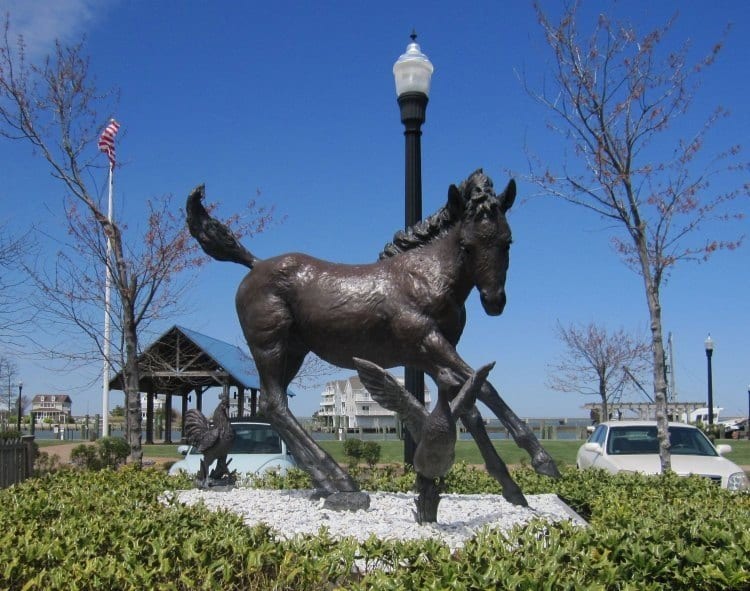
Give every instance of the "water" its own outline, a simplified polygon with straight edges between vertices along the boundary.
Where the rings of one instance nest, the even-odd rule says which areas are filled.
[[[589,418],[535,418],[524,420],[538,439],[578,440],[587,438],[586,429],[591,423]],[[489,437],[493,440],[506,440],[511,438],[498,419],[491,419],[486,422]],[[399,440],[397,433],[361,433],[355,429],[347,433],[347,437],[354,437],[364,440]],[[312,435],[314,439],[319,441],[334,440],[338,438],[336,433],[314,431]],[[464,431],[459,431],[458,440],[472,440],[471,434]]]
[[[587,418],[532,418],[525,421],[538,439],[578,440],[586,438],[585,430],[592,422]],[[396,433],[363,433],[353,430],[346,434],[348,438],[354,437],[364,440],[384,441],[400,439]],[[491,419],[486,422],[489,438],[495,440],[505,440],[510,438],[498,419]],[[82,442],[89,440],[86,432],[82,425],[75,425],[76,429],[66,428],[64,434],[64,440],[73,442],[78,441]],[[37,427],[35,437],[40,440],[61,439],[60,434],[53,429],[41,429]],[[337,433],[312,431],[313,439],[320,441],[337,440]],[[181,441],[181,430],[172,428],[172,440],[175,444]],[[467,432],[460,431],[458,436],[459,440],[471,440],[471,435]],[[110,434],[115,437],[125,437],[124,431],[119,429],[113,429]],[[311,419],[301,418],[300,421],[307,429],[311,423]],[[154,433],[155,441],[162,441],[162,437],[157,437],[158,433]],[[141,438],[145,441],[145,429]]]
[[[85,429],[75,429],[65,428],[63,440],[73,442],[83,442],[89,440]],[[34,434],[36,439],[43,440],[51,440],[53,439],[60,440],[61,436],[59,431],[45,429],[43,430],[37,427]],[[181,431],[178,429],[172,429],[172,441],[176,443],[180,442],[181,438]],[[111,436],[116,437],[125,438],[125,434],[124,430],[118,429],[111,429]],[[154,435],[156,441],[161,441],[163,437],[156,438],[156,432]],[[142,440],[145,440],[145,430],[142,431]],[[28,434],[28,430],[24,430],[24,434]],[[93,426],[89,429],[93,433]]]

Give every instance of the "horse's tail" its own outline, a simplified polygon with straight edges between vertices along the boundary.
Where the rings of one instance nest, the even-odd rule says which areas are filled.
[[[237,263],[252,269],[258,259],[243,246],[239,242],[228,227],[209,215],[202,203],[205,193],[205,185],[200,185],[192,191],[187,200],[186,206],[187,222],[190,233],[199,243],[205,253],[217,260]]]

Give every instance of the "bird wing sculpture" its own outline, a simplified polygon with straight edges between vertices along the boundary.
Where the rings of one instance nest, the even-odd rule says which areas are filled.
[[[464,384],[459,392],[450,403],[451,414],[455,422],[475,404],[477,396],[488,376],[490,372],[495,366],[495,361],[480,368],[470,376],[470,377]]]
[[[423,405],[418,402],[397,380],[377,364],[362,359],[354,358],[354,364],[363,384],[375,400],[385,408],[401,415],[408,429],[415,441],[420,441],[422,434],[422,429],[430,415]]]
[[[210,256],[218,260],[238,262],[252,269],[258,259],[243,246],[238,241],[225,225],[210,216],[202,204],[205,193],[205,185],[199,185],[189,195],[186,206],[188,227],[191,234],[199,243],[205,252]]]

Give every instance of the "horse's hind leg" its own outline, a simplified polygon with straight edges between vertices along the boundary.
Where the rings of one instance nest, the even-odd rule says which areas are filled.
[[[511,503],[521,506],[527,506],[528,504],[520,488],[510,474],[505,464],[497,453],[487,433],[481,416],[476,407],[474,406],[460,418],[462,422],[472,435],[478,446],[484,460],[488,472],[501,484],[503,497]]]
[[[310,475],[316,488],[327,494],[338,492],[354,492],[359,490],[358,486],[344,470],[321,448],[317,444],[297,421],[287,407],[267,406],[264,410],[265,415],[271,423],[281,434],[300,468]]]
[[[276,379],[268,364],[264,364],[260,354],[255,356],[262,384],[262,394],[260,398],[260,410],[264,417],[278,430],[301,469],[310,475],[316,487],[327,494],[338,492],[354,492],[359,490],[358,486],[330,455],[319,446],[299,423],[288,408],[286,386]],[[294,372],[299,368],[299,363]]]
[[[556,478],[560,477],[560,473],[554,461],[544,449],[528,425],[521,420],[503,400],[493,386],[487,380],[483,385],[477,398],[488,406],[508,430],[517,445],[529,453],[532,460],[532,465],[536,472]]]

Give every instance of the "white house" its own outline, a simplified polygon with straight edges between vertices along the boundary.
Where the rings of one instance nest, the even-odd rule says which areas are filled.
[[[31,410],[34,414],[35,422],[42,422],[46,419],[50,419],[54,422],[59,423],[66,423],[71,415],[72,405],[72,400],[68,394],[38,394],[33,397]]]
[[[154,397],[153,406],[154,413],[162,411],[165,404],[164,395],[158,395]],[[144,425],[147,418],[147,394],[143,393],[141,395],[141,406],[142,420],[144,421]]]
[[[327,382],[321,396],[320,409],[317,416],[325,428],[360,429],[364,431],[392,431],[396,429],[396,413],[382,407],[363,386],[358,376],[354,375],[346,379]],[[425,385],[425,403],[428,409],[431,402],[429,389]],[[403,384],[403,378],[398,378],[399,383]]]

